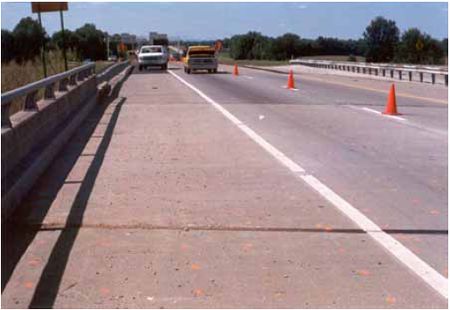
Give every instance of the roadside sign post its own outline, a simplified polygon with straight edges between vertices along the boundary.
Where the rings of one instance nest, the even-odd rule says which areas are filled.
[[[68,10],[68,2],[31,2],[32,9],[32,13],[37,13],[39,22],[41,29],[43,29],[42,24],[41,16],[41,12],[52,12],[59,11],[60,13],[62,34],[63,46],[63,55],[64,59],[65,71],[69,70],[68,69],[67,59],[66,52],[66,46],[64,29],[63,16],[63,12]],[[44,73],[44,77],[47,77],[47,70],[45,52],[46,54],[45,41],[44,37],[42,44],[42,57]]]
[[[66,51],[66,43],[65,34],[64,25],[63,16],[63,12],[64,11],[60,10],[60,14],[61,26],[62,31],[63,49],[63,55],[64,59],[65,71],[68,71],[68,67]]]
[[[42,56],[43,68],[44,78],[48,77],[47,76],[47,72],[45,52],[45,38],[43,38],[42,41]],[[39,24],[41,28],[41,30],[43,29],[42,24],[41,18],[41,14],[39,10],[38,12],[38,18]]]

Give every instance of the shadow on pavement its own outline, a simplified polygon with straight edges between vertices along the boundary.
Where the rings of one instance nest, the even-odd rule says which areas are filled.
[[[73,202],[66,220],[66,225],[81,226],[85,210],[94,185],[104,159],[105,154],[109,146],[116,123],[122,106],[127,99],[123,97],[96,107],[86,120],[81,125],[79,130],[71,139],[76,139],[75,143],[69,142],[66,147],[70,147],[70,151],[66,152],[62,167],[58,167],[56,175],[51,177],[51,184],[45,198],[45,205],[39,205],[39,209],[32,210],[23,206],[32,204],[22,204],[9,221],[2,226],[2,293],[19,261],[39,231],[28,226],[27,217],[33,210],[33,224],[42,223],[53,201],[61,188],[66,182],[67,177],[80,156],[106,111],[108,107],[114,106],[111,116],[100,144],[89,167]],[[29,307],[34,308],[51,308],[54,304],[70,253],[79,231],[78,228],[65,230],[59,235],[41,275]],[[46,173],[55,168],[51,167]]]

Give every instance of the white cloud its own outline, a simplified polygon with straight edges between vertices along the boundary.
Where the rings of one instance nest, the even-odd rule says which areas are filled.
[[[297,6],[297,8],[302,9],[306,9],[307,7],[307,5],[303,4],[301,4]]]

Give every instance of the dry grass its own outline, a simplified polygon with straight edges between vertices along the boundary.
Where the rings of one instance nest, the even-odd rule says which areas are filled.
[[[7,64],[1,63],[1,92],[3,93],[20,87],[44,78],[43,67],[41,58],[36,58],[35,61],[29,61],[23,64],[19,64],[13,61]],[[61,51],[53,51],[48,53],[46,58],[47,62],[47,76],[49,76],[64,72],[64,60]],[[21,110],[24,104],[24,98],[19,98],[12,103],[10,111],[11,115]],[[71,69],[81,65],[82,62],[74,60],[74,55],[68,53],[68,67]],[[107,66],[111,65],[113,62],[99,61],[96,64],[96,72],[98,72]],[[42,98],[44,90],[40,90],[36,99]]]

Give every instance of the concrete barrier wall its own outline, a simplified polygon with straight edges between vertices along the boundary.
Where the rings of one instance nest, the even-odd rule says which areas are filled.
[[[118,91],[112,92],[121,85],[133,68],[127,63],[118,64],[115,69],[116,79],[112,74],[108,75],[111,81],[104,77],[104,82],[99,85],[97,77],[93,74],[69,86],[66,91],[56,92],[54,98],[41,100],[36,103],[36,109],[21,111],[10,116],[10,126],[2,126],[2,153],[1,164],[2,170],[1,174],[2,182],[2,221],[8,218],[34,184],[38,177],[44,172],[61,149],[69,140],[76,130],[97,104],[112,100],[112,96],[117,96]],[[117,68],[123,69],[121,73]]]

